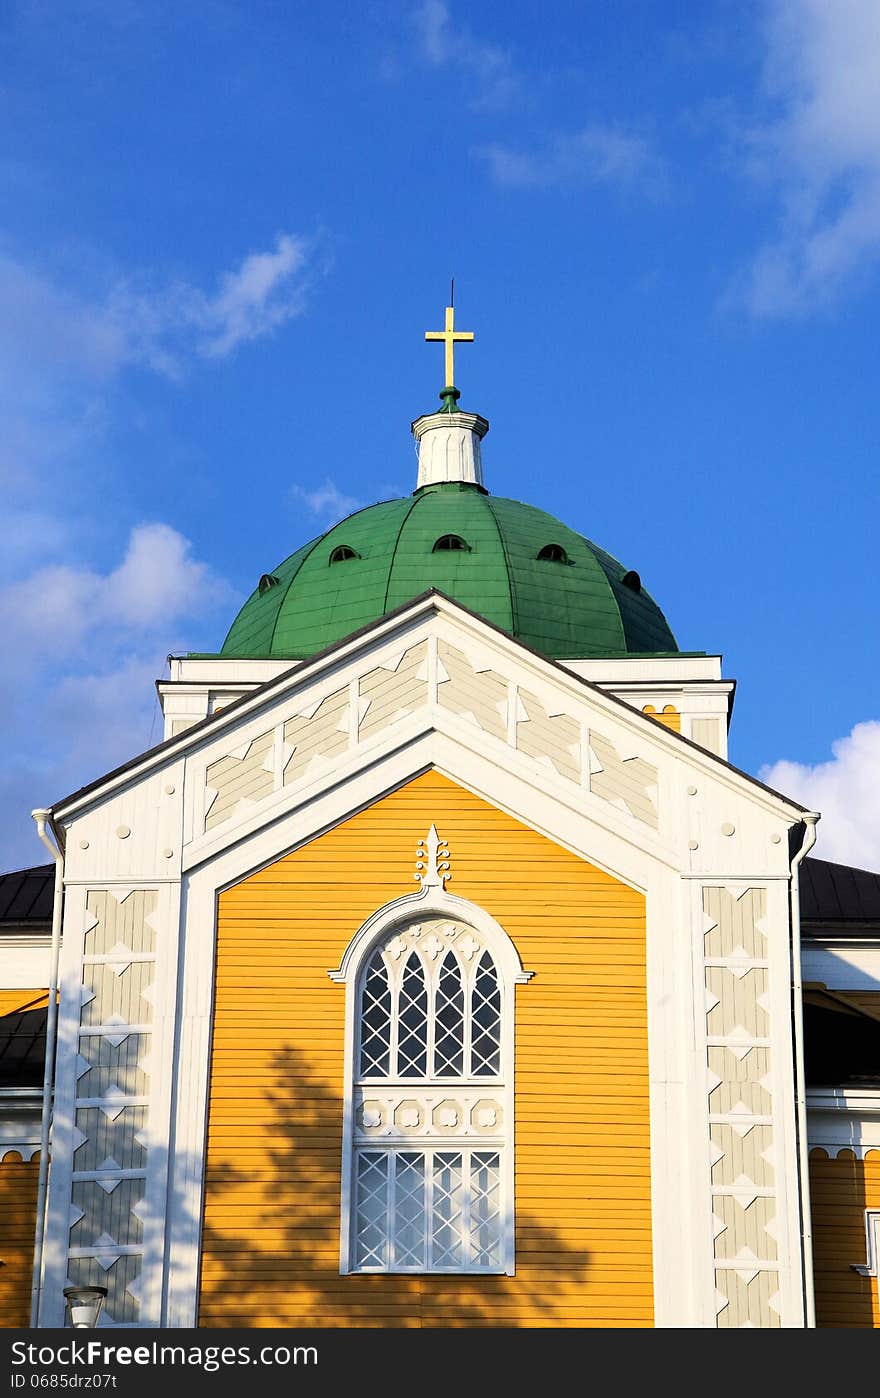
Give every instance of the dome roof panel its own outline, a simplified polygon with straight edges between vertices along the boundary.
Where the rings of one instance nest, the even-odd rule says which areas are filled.
[[[548,513],[518,501],[490,496],[477,485],[456,482],[424,487],[409,498],[387,501],[356,512],[270,570],[278,582],[253,591],[232,626],[220,654],[242,658],[304,658],[320,651],[431,588],[440,590],[543,654],[559,659],[677,652],[675,640],[659,607],[637,581],[618,561]],[[445,536],[457,536],[465,547],[434,547]],[[358,555],[331,563],[331,554],[342,547]],[[555,557],[539,559],[537,554],[549,544]]]

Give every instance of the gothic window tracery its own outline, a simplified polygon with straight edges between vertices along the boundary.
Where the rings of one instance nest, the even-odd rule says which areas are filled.
[[[505,1070],[507,1034],[504,981],[486,939],[470,925],[437,916],[396,928],[368,953],[356,982],[352,1146],[350,1177],[349,1271],[500,1272],[510,1265],[512,1210],[505,1200],[512,1113]]]

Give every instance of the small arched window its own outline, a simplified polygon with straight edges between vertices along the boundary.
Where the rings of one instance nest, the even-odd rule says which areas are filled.
[[[446,534],[438,538],[433,545],[432,552],[461,551],[470,551],[470,547],[466,541],[460,536],[453,534]]]
[[[546,545],[541,548],[536,556],[538,560],[556,563],[565,564],[569,563],[569,558],[564,548],[560,545],[556,543],[551,543]]]
[[[341,545],[334,548],[330,554],[329,561],[329,565],[360,558],[361,556],[356,550],[349,546],[345,545]]]
[[[343,1220],[343,1270],[397,1272],[501,1272],[513,1270],[512,1064],[512,997],[484,934],[475,926],[434,913],[396,925],[368,955],[355,982],[351,1145],[347,1216]]]
[[[641,582],[639,574],[634,570],[630,570],[623,575],[622,584],[637,594],[641,592]]]
[[[259,578],[258,588],[259,594],[262,595],[272,588],[278,585],[280,581],[277,576],[270,574],[264,574]]]

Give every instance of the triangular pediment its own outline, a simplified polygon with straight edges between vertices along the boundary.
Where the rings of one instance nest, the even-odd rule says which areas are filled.
[[[146,782],[169,795],[163,775],[172,771],[184,789],[182,866],[192,865],[335,785],[353,780],[391,754],[411,750],[414,762],[426,763],[415,747],[432,734],[456,751],[459,774],[486,764],[635,842],[666,862],[679,865],[680,805],[689,787],[726,793],[722,806],[734,831],[746,808],[789,826],[800,818],[800,808],[586,680],[541,657],[449,599],[431,593],[296,669],[266,684],[217,715],[113,773],[54,808],[63,824],[79,813],[112,803],[126,805],[126,794]]]

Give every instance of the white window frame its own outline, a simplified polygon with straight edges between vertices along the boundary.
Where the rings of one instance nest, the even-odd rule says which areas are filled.
[[[862,1276],[868,1277],[877,1276],[880,1271],[880,1209],[865,1209],[866,1246],[866,1265],[858,1264],[852,1264],[852,1269]]]
[[[442,918],[468,925],[481,937],[494,962],[500,990],[501,1006],[501,1080],[503,1084],[504,1118],[500,1166],[502,1194],[502,1274],[515,1274],[514,1125],[514,1083],[515,985],[528,982],[534,973],[525,970],[510,936],[497,921],[477,905],[430,885],[419,893],[402,897],[377,910],[357,931],[347,947],[338,968],[327,973],[333,981],[346,985],[340,1232],[340,1273],[345,1274],[367,1274],[367,1270],[356,1266],[351,1245],[353,1209],[356,1205],[354,1171],[355,1142],[354,1137],[355,1087],[359,1080],[359,1029],[361,976],[376,946],[392,937],[394,930],[419,918]],[[404,1144],[377,1139],[375,1149],[400,1149],[412,1151],[490,1151],[498,1147],[477,1137],[448,1138],[419,1136]],[[452,1077],[438,1080],[442,1092],[490,1091],[496,1080],[490,1077],[467,1079]],[[417,1089],[420,1079],[377,1079],[377,1086],[405,1094]],[[457,1274],[493,1274],[486,1268],[425,1269],[404,1269],[424,1275]],[[400,1275],[396,1269],[383,1274]]]

